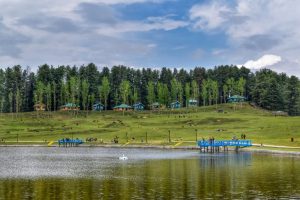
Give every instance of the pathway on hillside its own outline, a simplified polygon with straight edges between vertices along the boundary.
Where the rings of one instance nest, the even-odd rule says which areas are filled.
[[[277,148],[281,148],[296,149],[300,149],[300,147],[285,146],[275,145],[261,144],[254,143],[251,145],[261,147],[268,147]]]

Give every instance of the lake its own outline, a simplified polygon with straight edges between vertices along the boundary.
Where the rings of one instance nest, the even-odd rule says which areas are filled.
[[[273,155],[246,152],[210,154],[197,151],[145,149],[99,148],[59,148],[53,147],[49,148],[37,147],[0,147],[0,199],[64,199],[68,200],[73,199],[255,199],[300,199],[300,157],[295,156]],[[117,159],[124,154],[130,159],[124,161]]]

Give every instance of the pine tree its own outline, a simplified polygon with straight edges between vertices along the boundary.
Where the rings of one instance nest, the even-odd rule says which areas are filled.
[[[18,116],[19,111],[20,113],[22,99],[21,96],[19,88],[17,88],[16,95],[15,94],[16,109],[16,113]]]
[[[218,85],[217,81],[213,81],[211,82],[212,92],[212,98],[214,99],[216,107],[217,109],[218,99]]]
[[[244,96],[246,81],[246,80],[242,77],[238,80],[237,85],[239,95]]]
[[[299,82],[298,78],[292,75],[288,83],[288,89],[287,87],[288,93],[288,113],[293,116],[299,114],[299,107],[300,93],[299,88],[300,90]]]
[[[185,86],[185,95],[186,103],[186,107],[188,107],[188,103],[190,99],[191,90],[190,85],[190,83],[186,83]]]
[[[11,92],[9,92],[8,99],[9,99],[10,107],[10,113],[14,112],[13,111],[14,104],[13,99],[13,93]]]
[[[154,85],[152,81],[149,81],[147,87],[147,98],[149,105],[149,106],[153,104],[155,101],[155,96]]]
[[[179,82],[177,83],[178,97],[178,101],[181,103],[183,103],[183,88],[181,82]]]
[[[199,102],[199,87],[196,81],[194,79],[191,84],[192,86],[191,85],[192,93],[192,98],[198,101],[196,102]],[[205,106],[205,103],[204,104]]]
[[[134,103],[132,104],[137,103],[139,96],[138,95],[138,91],[136,87],[133,88],[132,100],[133,102],[131,103]]]
[[[201,93],[203,102],[203,106],[206,106],[206,101],[208,98],[209,93],[208,88],[208,82],[205,80],[203,80],[202,84]]]
[[[224,100],[223,100],[224,102],[225,104],[228,97],[228,87],[225,83],[223,86],[223,96]]]
[[[87,110],[88,106],[88,102],[89,104],[88,100],[89,84],[87,81],[88,80],[83,80],[82,82],[81,95],[83,110]]]
[[[107,102],[110,91],[110,86],[109,81],[107,77],[103,77],[102,82],[102,84],[100,88],[101,97],[104,99],[105,111],[107,108]]]
[[[129,81],[125,80],[123,80],[120,85],[119,91],[122,98],[122,103],[127,104],[128,102],[128,97],[130,93],[130,86]]]
[[[174,77],[171,82],[171,93],[172,101],[174,101],[178,100],[179,89],[178,82]]]
[[[52,94],[51,88],[51,84],[49,83],[48,82],[47,87],[46,85],[44,92],[45,90],[46,99],[46,103],[47,111],[51,111],[51,103],[52,105],[51,98],[51,92]]]
[[[53,109],[55,112],[57,105],[56,92],[57,92],[56,89],[56,84],[53,80],[52,84],[51,88],[52,88],[53,102]]]

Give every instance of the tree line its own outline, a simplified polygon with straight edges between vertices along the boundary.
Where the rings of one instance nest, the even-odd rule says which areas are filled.
[[[45,104],[48,111],[56,111],[63,105],[67,103],[73,103],[80,106],[81,110],[90,110],[92,106],[95,102],[100,102],[104,105],[106,109],[111,109],[116,105],[123,103],[131,105],[138,102],[143,103],[148,109],[152,103],[157,102],[166,107],[173,101],[178,101],[187,108],[189,99],[197,100],[199,106],[214,105],[225,103],[230,95],[238,95],[245,96],[247,100],[263,108],[271,110],[279,110],[287,112],[291,115],[298,115],[300,107],[299,79],[295,76],[288,76],[282,72],[280,74],[268,69],[263,69],[254,73],[244,67],[239,68],[236,66],[223,65],[208,69],[201,67],[196,67],[190,70],[184,69],[177,69],[163,68],[159,70],[148,68],[135,69],[124,66],[115,66],[111,68],[105,67],[99,69],[94,63],[78,67],[74,66],[61,66],[55,67],[45,64],[39,67],[36,73],[32,72],[29,67],[24,69],[19,65],[0,70],[0,112],[26,112],[33,111],[34,104]]]

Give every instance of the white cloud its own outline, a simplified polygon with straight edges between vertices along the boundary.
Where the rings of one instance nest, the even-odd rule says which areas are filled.
[[[157,46],[157,44],[151,43],[147,45],[147,47],[152,48],[158,47]]]
[[[208,32],[219,31],[219,33],[224,33],[227,38],[227,45],[228,50],[214,56],[221,56],[226,57],[229,63],[241,63],[246,60],[263,55],[267,55],[274,54],[280,56],[284,63],[293,64],[293,68],[282,66],[281,68],[277,65],[283,65],[283,62],[276,62],[276,64],[270,64],[274,61],[278,61],[278,58],[266,56],[256,61],[248,61],[250,66],[257,65],[265,65],[271,68],[276,65],[276,69],[289,74],[296,73],[300,74],[300,63],[295,62],[299,56],[300,46],[300,20],[299,13],[300,1],[296,0],[243,0],[234,0],[233,2],[225,1],[213,0],[208,3],[203,3],[195,5],[190,9],[189,16],[194,24],[193,27],[201,31]]]
[[[198,60],[204,57],[206,52],[202,49],[200,48],[197,49],[192,52],[192,59],[197,60]]]
[[[265,55],[256,60],[250,60],[243,64],[242,66],[244,66],[251,69],[257,70],[262,68],[269,67],[278,63],[282,61],[282,58],[280,56],[274,55]]]
[[[209,4],[202,4],[194,5],[189,11],[189,16],[192,21],[194,21],[194,23],[193,27],[197,29],[210,30],[220,27],[223,23],[227,20],[225,16],[230,12],[230,10],[227,6],[216,1],[213,1]]]
[[[166,17],[153,18],[153,17],[149,19],[149,18],[145,21],[121,21],[114,25],[102,25],[97,29],[97,33],[108,36],[118,36],[123,33],[132,32],[145,32],[153,30],[161,30],[168,31],[188,26],[189,23],[184,21],[170,19]]]
[[[137,33],[155,30],[161,30],[168,31],[187,26],[187,22],[173,19],[173,15],[149,17],[143,20],[123,20],[120,12],[113,6],[116,4],[127,4],[148,2],[159,3],[172,0],[70,0],[66,1],[56,0],[25,1],[21,0],[0,0],[0,44],[0,66],[5,67],[17,64],[25,66],[29,65],[36,66],[45,63],[56,65],[61,64],[74,64],[79,65],[91,62],[98,64],[109,66],[117,64],[136,65],[142,61],[145,61],[157,47],[156,41],[154,41],[139,37]],[[1,39],[9,43],[9,45],[3,45]],[[6,34],[6,32],[11,33],[18,33],[16,34]],[[14,39],[5,39],[9,36]],[[19,53],[16,57],[15,52]]]

